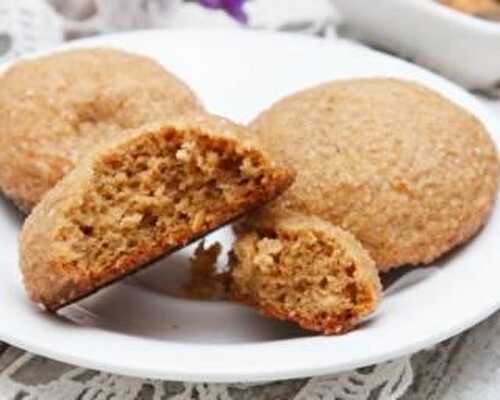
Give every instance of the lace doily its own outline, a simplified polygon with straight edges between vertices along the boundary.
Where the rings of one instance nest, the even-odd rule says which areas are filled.
[[[418,353],[412,360],[415,376],[414,384],[406,394],[403,400],[468,400],[472,399],[489,400],[498,400],[500,396],[500,312],[494,316],[467,332],[438,345],[435,349]]]
[[[115,398],[122,400],[189,400],[193,399],[210,400],[279,399],[302,400],[398,400],[412,381],[412,371],[409,362],[406,358],[334,376],[278,382],[269,384],[251,385],[235,384],[233,385],[171,382],[130,378],[73,367],[38,357],[4,345],[0,350],[5,353],[0,358],[0,399],[46,400],[102,400]]]
[[[16,57],[22,54],[49,47],[62,41],[63,37],[62,22],[43,1],[31,1],[27,2],[16,0],[2,0],[0,3],[0,61]]]
[[[134,0],[128,1],[114,0],[3,0],[0,3],[0,62],[16,57],[21,54],[49,47],[65,40],[102,33],[126,30],[152,28],[240,28],[241,24],[232,18],[222,10],[209,10],[200,5],[197,0]],[[244,5],[244,10],[248,17],[248,26],[257,29],[270,29],[290,31],[299,31],[305,33],[323,35],[334,35],[336,16],[329,0],[317,0],[310,2],[299,0],[247,0]]]

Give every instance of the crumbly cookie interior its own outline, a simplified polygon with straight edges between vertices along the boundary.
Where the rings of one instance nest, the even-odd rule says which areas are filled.
[[[305,328],[322,331],[326,333],[337,333],[350,329],[360,317],[372,311],[376,302],[374,286],[370,287],[367,282],[358,278],[360,267],[345,247],[333,236],[325,232],[306,229],[308,230],[263,231],[255,230],[245,234],[236,242],[232,259],[232,283],[231,292],[242,301],[255,305],[269,315],[297,322]]]
[[[158,135],[151,135],[139,138],[131,145],[115,151],[98,162],[94,167],[92,189],[85,194],[83,200],[65,211],[66,222],[58,231],[55,239],[64,245],[66,259],[72,263],[74,268],[100,274],[96,269],[111,269],[129,257],[134,257],[145,249],[177,247],[200,233],[214,228],[223,221],[234,217],[239,212],[260,197],[264,197],[263,188],[269,175],[265,173],[266,166],[257,152],[243,152],[235,150],[233,142],[201,135],[196,132],[178,132],[173,128]]]

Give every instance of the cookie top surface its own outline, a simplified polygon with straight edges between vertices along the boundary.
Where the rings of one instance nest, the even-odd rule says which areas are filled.
[[[428,263],[475,233],[484,222],[494,202],[498,180],[498,156],[494,145],[482,124],[471,114],[431,90],[410,82],[387,79],[360,79],[328,83],[290,96],[280,101],[256,118],[251,127],[263,147],[277,159],[294,168],[298,173],[296,181],[290,190],[272,204],[273,213],[288,211],[315,214],[353,233],[369,251],[381,270],[406,264]]]
[[[0,76],[0,162],[2,166],[0,173],[0,186],[3,192],[25,210],[30,210],[58,180],[73,168],[74,163],[95,144],[107,136],[117,134],[125,129],[138,127],[161,117],[179,114],[189,110],[201,109],[195,96],[187,86],[151,59],[109,48],[90,48],[60,52],[35,59],[17,62]]]

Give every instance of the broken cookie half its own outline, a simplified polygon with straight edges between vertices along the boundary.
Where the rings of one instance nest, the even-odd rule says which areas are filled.
[[[146,126],[100,146],[55,186],[35,208],[26,221],[21,234],[20,259],[26,289],[31,299],[53,311],[88,295],[106,285],[136,271],[148,263],[185,245],[243,214],[276,197],[292,183],[294,175],[291,171],[275,164],[264,154],[242,138],[247,136],[244,128],[219,117],[193,115]]]
[[[337,334],[349,331],[375,310],[381,296],[381,285],[375,264],[367,252],[351,234],[317,217],[298,215],[277,216],[263,210],[236,227],[237,239],[233,248],[230,276],[229,297],[254,307],[266,316],[294,322],[306,329],[327,334]]]

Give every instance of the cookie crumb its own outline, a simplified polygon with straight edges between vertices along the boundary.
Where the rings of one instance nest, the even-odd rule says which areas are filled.
[[[202,300],[219,299],[225,297],[226,289],[227,273],[218,271],[217,268],[217,260],[222,250],[222,246],[218,241],[206,248],[204,239],[199,244],[190,260],[190,273],[188,282],[184,286],[184,293],[186,297],[193,299]]]

